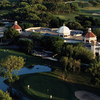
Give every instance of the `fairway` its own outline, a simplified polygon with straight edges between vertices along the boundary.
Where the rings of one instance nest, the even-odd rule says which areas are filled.
[[[99,18],[100,20],[100,15],[92,15],[92,13],[100,13],[100,7],[91,7],[87,8],[89,7],[86,7],[82,8],[78,8],[81,10],[79,12],[75,12],[68,14],[70,13],[60,14],[55,14],[53,15],[67,21],[68,20],[70,19],[70,21],[75,21],[75,17],[81,15],[85,15],[87,17]]]
[[[39,74],[34,74],[24,75],[20,76],[20,80],[15,82],[13,85],[14,87],[15,88],[25,95],[29,97],[28,98],[36,100],[50,100],[50,96],[51,94],[53,98],[51,99],[53,100],[79,100],[75,97],[74,92],[77,91],[77,88],[76,88],[72,85],[55,77],[54,77],[52,73],[37,73]],[[29,83],[30,87],[28,90],[27,86]],[[21,85],[16,85],[16,84],[20,84]]]
[[[26,54],[19,51],[18,50],[10,49],[7,52],[7,49],[0,49],[0,61],[3,58],[7,57],[9,55],[22,56],[20,57],[26,58],[25,65],[26,66],[32,65],[32,64],[36,65],[35,64],[39,65],[46,64],[47,66],[51,65],[51,67],[57,68],[57,70],[53,72],[45,73],[40,73],[32,74],[22,75],[20,76],[20,80],[14,82],[12,86],[17,90],[24,95],[29,98],[35,98],[35,100],[49,100],[50,95],[54,96],[53,97],[53,100],[79,100],[74,96],[75,91],[80,90],[90,91],[91,92],[98,95],[99,97],[100,93],[100,86],[95,86],[91,85],[90,80],[91,79],[89,74],[88,73],[80,74],[70,73],[67,78],[67,81],[63,81],[62,78],[62,70],[59,68],[61,67],[59,63],[60,62],[49,61],[51,60],[42,59],[41,57],[37,57]],[[30,89],[27,89],[27,85],[30,85]],[[21,85],[18,85],[19,84]]]
[[[63,81],[62,78],[62,74],[61,70],[57,70],[57,71],[45,73],[38,73],[23,75],[21,75],[19,80],[14,82],[12,85],[13,87],[21,93],[28,98],[37,100],[50,100],[50,95],[54,96],[52,100],[80,100],[76,98],[74,94],[76,91],[80,91],[81,90],[90,92],[99,96],[100,94],[100,86],[92,86],[89,81],[90,81],[90,77],[85,74],[84,75],[70,74],[68,77],[67,81]],[[30,87],[28,90],[27,85],[30,85]],[[16,84],[21,84],[19,85]]]

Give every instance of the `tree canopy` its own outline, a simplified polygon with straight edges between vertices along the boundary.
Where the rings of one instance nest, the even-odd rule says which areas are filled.
[[[100,41],[100,28],[95,28],[97,29],[93,29],[92,32],[97,36],[97,40]]]
[[[17,44],[21,50],[22,50],[27,53],[29,53],[32,49],[33,51],[33,47],[34,47],[33,41],[32,41],[28,39],[20,39],[17,43]]]
[[[94,61],[94,63],[91,63],[90,66],[89,70],[91,74],[91,83],[95,85],[100,85],[100,61]]]
[[[20,57],[9,55],[9,56],[1,60],[0,64],[1,70],[1,75],[4,77],[10,78],[7,80],[12,81],[13,81],[17,78],[19,77],[17,77],[15,76],[17,75],[12,73],[16,71],[13,70],[19,70],[23,67],[24,67],[25,62],[24,61],[23,57],[18,56]],[[14,74],[14,79],[13,77]]]
[[[7,9],[11,8],[11,5],[9,1],[7,0],[3,0],[1,1],[0,2],[0,8],[3,9]]]
[[[65,57],[71,58],[72,56],[73,59],[80,60],[82,62],[86,63],[90,63],[90,62],[93,58],[93,52],[88,50],[86,50],[88,49],[81,46],[75,46],[68,44],[65,43],[62,47],[61,52],[59,54],[58,59],[62,57],[63,56],[67,56]]]
[[[62,77],[64,81],[64,73],[67,69],[68,61],[68,57],[64,57],[64,56],[60,59],[60,63],[63,65],[61,66],[62,72]]]
[[[6,91],[7,92],[3,92],[1,89],[0,92],[0,100],[13,100],[10,96],[10,94]]]
[[[12,28],[8,28],[10,29],[4,31],[4,37],[9,40],[10,40],[11,43],[16,43],[19,38],[19,32]]]
[[[42,36],[40,40],[41,42],[40,41],[41,45],[42,46],[47,50],[49,50],[55,53],[56,53],[60,52],[60,48],[61,49],[64,42],[64,41],[61,37],[49,36],[43,36],[43,38]]]

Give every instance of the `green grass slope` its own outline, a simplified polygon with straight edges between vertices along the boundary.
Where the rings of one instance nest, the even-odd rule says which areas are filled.
[[[9,49],[8,53],[7,50],[8,49],[0,49],[0,60],[10,55],[19,56],[24,57],[22,58],[26,58],[25,65],[26,66],[28,66],[38,64],[42,64],[40,65],[45,64],[49,65],[54,66],[58,65],[59,67],[59,63],[54,61],[42,59],[41,57],[32,56],[21,52],[17,50],[11,49]],[[3,51],[5,50],[5,52]]]
[[[50,99],[50,95],[54,96],[52,100],[78,100],[75,96],[75,91],[81,91],[81,90],[90,92],[95,94],[99,96],[100,96],[100,86],[95,86],[91,85],[90,80],[90,75],[85,74],[87,73],[82,74],[78,74],[72,73],[68,76],[67,81],[63,81],[62,78],[62,74],[61,70],[58,69],[57,71],[46,73],[39,73],[23,75],[20,76],[20,80],[16,81],[12,84],[12,86],[25,96],[29,98],[35,100],[33,99],[38,100],[48,100]],[[30,85],[30,87],[28,90],[27,85]],[[19,84],[21,85],[16,85]]]
[[[52,73],[37,73],[39,74],[35,74],[23,75],[21,76],[19,81],[17,81],[13,84],[14,88],[15,88],[28,97],[28,98],[36,100],[50,100],[50,95],[54,96],[53,97],[53,99],[51,100],[79,100],[75,97],[74,92],[77,91],[77,88],[76,88],[72,85],[66,82],[61,80],[61,79],[56,78],[58,77],[54,77]],[[27,85],[30,85],[30,87],[28,90]],[[21,85],[16,85],[16,84],[20,84]]]
[[[78,8],[81,10],[79,12],[75,12],[71,13],[70,14],[65,12],[65,14],[60,13],[58,14],[54,14],[54,16],[58,17],[64,20],[66,20],[70,19],[70,21],[75,21],[75,16],[84,15],[88,17],[99,18],[100,20],[100,15],[92,15],[92,13],[100,13],[100,7],[85,7],[83,8]]]

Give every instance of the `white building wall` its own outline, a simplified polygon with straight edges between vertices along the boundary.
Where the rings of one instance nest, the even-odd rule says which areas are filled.
[[[89,38],[83,37],[84,42],[86,43],[86,41],[90,41],[88,42],[90,43],[94,41],[97,41],[97,38],[95,37],[91,37]]]

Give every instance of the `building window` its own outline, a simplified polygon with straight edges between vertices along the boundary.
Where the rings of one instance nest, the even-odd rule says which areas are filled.
[[[64,37],[67,37],[67,35],[64,35]]]
[[[89,40],[86,40],[86,43],[89,43]]]
[[[60,35],[60,37],[63,37],[63,35]]]
[[[99,53],[95,53],[96,56],[99,56]]]

